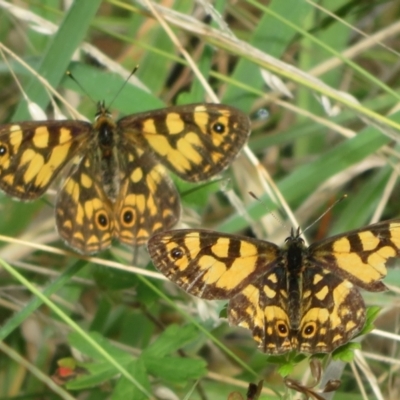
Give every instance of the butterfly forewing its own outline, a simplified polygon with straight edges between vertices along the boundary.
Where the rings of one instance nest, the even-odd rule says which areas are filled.
[[[87,144],[92,125],[81,120],[77,125],[76,121],[39,121],[0,125],[0,188],[11,196],[26,200],[35,199],[44,193],[64,166]]]
[[[148,249],[156,267],[169,278],[189,293],[208,299],[227,299],[238,293],[250,282],[255,279],[271,267],[270,263],[274,261],[278,254],[279,248],[271,243],[259,241],[233,235],[222,234],[206,230],[175,230],[153,235],[148,243]]]
[[[310,260],[324,268],[328,269],[344,279],[347,279],[356,285],[370,291],[381,291],[386,290],[386,286],[380,281],[386,274],[386,262],[391,257],[400,257],[400,220],[390,220],[371,225],[361,229],[355,230],[328,238],[322,241],[312,244],[309,248]]]
[[[246,115],[227,105],[198,103],[198,104],[171,107],[126,117],[120,120],[118,124],[121,130],[126,132],[127,139],[148,149],[173,172],[185,180],[196,182],[207,179],[221,171],[231,162],[245,143],[250,132],[250,121]]]

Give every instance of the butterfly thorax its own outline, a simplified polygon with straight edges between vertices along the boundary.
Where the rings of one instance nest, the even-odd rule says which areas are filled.
[[[299,329],[301,316],[301,299],[303,298],[302,287],[303,289],[302,275],[304,266],[305,248],[303,239],[299,237],[299,231],[295,236],[292,231],[291,236],[286,239],[285,258],[286,280],[286,287],[288,298],[288,305],[289,319],[291,323],[291,328],[295,330]]]
[[[95,120],[93,128],[97,134],[97,138],[98,144],[103,153],[103,157],[111,157],[112,150],[115,146],[118,139],[116,136],[117,126],[111,115],[102,102],[98,103],[98,109]]]
[[[116,127],[114,122],[111,118],[103,117],[97,121],[98,129],[98,141],[99,145],[103,152],[103,157],[110,157],[112,149],[115,143],[115,129]]]

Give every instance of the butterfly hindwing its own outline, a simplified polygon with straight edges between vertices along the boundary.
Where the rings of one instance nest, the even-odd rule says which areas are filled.
[[[180,213],[179,195],[163,166],[156,162],[152,155],[132,146],[123,149],[124,155],[123,179],[122,177],[120,189],[115,205],[115,225],[116,231],[115,236],[121,241],[129,245],[140,245],[145,243],[151,234],[167,229],[174,225],[178,220]]]
[[[264,352],[277,355],[293,350],[305,353],[326,353],[350,340],[363,327],[365,320],[365,306],[362,297],[357,289],[348,281],[344,281],[337,277],[333,273],[316,268],[306,269],[303,275],[303,281],[301,305],[301,319],[295,323],[288,304],[288,295],[285,284],[284,269],[276,267],[231,299],[228,306],[228,317],[230,324],[240,326],[251,330],[254,338]]]
[[[324,270],[317,267],[305,269],[303,276],[303,287],[301,303],[301,319],[298,329],[292,332],[293,337],[291,341],[296,350],[306,353],[323,353],[330,352],[348,341],[364,327],[366,311],[364,301],[358,289],[348,280],[343,280],[338,276],[328,270]]]
[[[252,333],[254,339],[262,350],[270,354],[277,354],[289,351],[292,347],[289,337],[290,333],[290,326],[288,306],[288,298],[284,270],[278,266],[272,269],[247,286],[237,295],[230,300],[228,306],[228,319],[230,324],[239,326],[249,329]]]
[[[59,234],[68,244],[81,253],[86,254],[94,254],[109,247],[114,235],[115,225],[112,205],[106,194],[97,174],[92,172],[98,168],[94,163],[96,159],[95,155],[89,154],[85,157],[76,159],[58,194],[56,202],[56,224]]]

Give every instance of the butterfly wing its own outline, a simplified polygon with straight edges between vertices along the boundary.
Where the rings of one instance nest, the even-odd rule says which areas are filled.
[[[267,273],[245,287],[243,290],[230,300],[228,307],[228,318],[231,325],[236,325],[249,329],[252,333],[254,339],[262,350],[268,354],[281,354],[286,352],[292,350],[292,343],[290,337],[290,324],[288,306],[288,295],[286,287],[286,270],[280,266],[276,266],[271,268]]]
[[[253,281],[266,272],[271,264],[278,256],[280,250],[278,246],[268,242],[239,236],[226,234],[205,230],[174,230],[155,234],[148,240],[148,250],[155,266],[167,277],[189,293],[205,299],[229,299],[234,297]]]
[[[120,149],[120,156],[124,158],[123,177],[120,187],[120,191],[114,207],[116,235],[122,242],[131,245],[144,245],[151,234],[171,228],[179,220],[180,209],[179,195],[173,183],[161,165],[148,153],[127,144],[124,149]]]
[[[91,124],[83,121],[43,121],[39,122],[26,122],[4,125],[0,125],[0,188],[12,196],[26,200],[35,199],[44,193],[61,170],[89,139],[92,128]]]
[[[250,133],[250,122],[247,116],[239,110],[225,105],[200,103],[189,105],[171,107],[133,115],[121,119],[118,123],[119,128],[125,133],[127,139],[135,145],[150,151],[172,171],[182,179],[195,182],[207,179],[221,171],[231,162],[244,145]]]
[[[312,264],[331,271],[338,276],[345,280],[348,280],[357,286],[370,291],[381,291],[387,288],[380,280],[386,276],[386,264],[389,258],[394,257],[400,257],[400,219],[394,219],[392,220],[384,221],[342,234],[334,236],[312,244],[308,250],[308,258]]]
[[[96,158],[94,154],[96,149],[92,148],[84,157],[76,159],[59,192],[56,203],[56,225],[60,236],[73,248],[77,251],[83,254],[93,254],[110,247],[115,227],[112,205],[104,191],[102,183],[100,180],[99,167],[95,165]]]
[[[303,296],[301,302],[301,317],[299,330],[291,332],[293,348],[304,353],[324,353],[329,352],[346,343],[363,328],[365,321],[365,305],[362,297],[357,288],[348,280],[344,280],[328,270],[324,270],[317,267],[306,268],[303,274]]]
[[[305,269],[302,278],[302,292],[301,307],[297,311],[300,315],[300,324],[298,328],[294,328],[290,319],[290,314],[286,281],[286,273],[284,269],[278,266],[243,289],[240,293],[230,300],[228,308],[228,316],[230,324],[243,327],[252,331],[253,337],[261,349],[268,354],[278,355],[294,350],[304,353],[322,353],[329,352],[346,343],[361,330],[365,322],[365,307],[363,299],[356,287],[351,282],[343,280],[327,270],[323,270],[317,267]]]

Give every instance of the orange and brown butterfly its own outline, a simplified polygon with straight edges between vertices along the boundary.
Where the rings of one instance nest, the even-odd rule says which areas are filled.
[[[165,170],[164,165],[182,179],[193,182],[205,180],[222,171],[235,157],[245,143],[250,132],[250,121],[244,113],[228,105],[203,103],[171,107],[130,115],[115,122],[103,103],[99,104],[94,124],[78,120],[27,122],[18,122],[0,126],[0,189],[12,196],[22,200],[33,200],[44,194],[56,177],[65,169],[65,177],[56,199],[56,226],[61,237],[75,250],[84,254],[93,254],[109,247],[114,237],[129,245],[143,245],[152,233],[171,228],[179,219],[180,205],[178,192]]]
[[[380,280],[386,276],[386,261],[392,257],[400,257],[400,218],[378,223],[321,240],[306,247],[299,231],[291,233],[282,247],[266,241],[205,230],[173,230],[156,234],[148,241],[148,249],[154,265],[167,277],[189,293],[204,299],[229,299],[227,312],[229,323],[250,329],[260,348],[268,354],[280,354],[294,350],[305,353],[323,353],[330,352],[347,342],[363,328],[366,317],[365,305],[358,288],[374,292],[382,291],[387,288]]]

